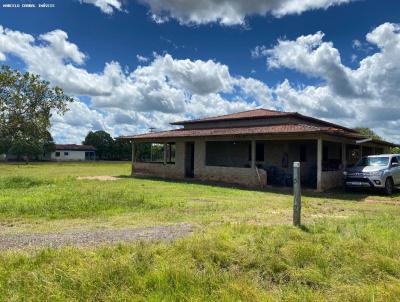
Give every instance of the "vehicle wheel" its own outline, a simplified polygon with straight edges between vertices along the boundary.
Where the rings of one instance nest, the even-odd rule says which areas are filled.
[[[385,184],[385,186],[384,191],[386,195],[392,195],[393,191],[394,185],[392,178],[387,178]]]

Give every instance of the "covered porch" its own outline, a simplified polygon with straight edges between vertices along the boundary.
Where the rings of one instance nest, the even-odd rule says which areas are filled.
[[[298,137],[288,136],[254,136],[250,137],[242,136],[206,137],[161,139],[132,141],[132,175],[139,174],[146,174],[166,178],[194,178],[207,181],[214,181],[232,183],[252,187],[279,186],[292,186],[292,178],[293,162],[297,161],[301,162],[301,180],[303,186],[321,191],[342,185],[342,173],[346,166],[353,165],[362,155],[379,154],[384,153],[385,148],[372,142],[366,142],[358,144],[354,140],[340,137],[322,136],[309,136],[303,135]]]

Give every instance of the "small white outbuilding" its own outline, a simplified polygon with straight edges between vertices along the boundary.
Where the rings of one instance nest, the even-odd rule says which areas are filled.
[[[56,144],[55,151],[50,154],[50,160],[57,161],[91,161],[95,160],[95,156],[96,148],[92,146],[88,145],[65,144]]]

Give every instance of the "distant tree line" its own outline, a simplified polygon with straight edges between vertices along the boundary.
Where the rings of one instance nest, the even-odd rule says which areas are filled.
[[[86,145],[92,145],[97,149],[96,154],[96,158],[102,160],[131,160],[131,143],[127,140],[123,140],[119,138],[113,139],[111,135],[105,131],[100,130],[98,131],[91,131],[86,135],[85,139],[82,143]]]
[[[382,140],[383,140],[383,138],[374,132],[371,128],[363,127],[359,127],[354,129],[355,130],[362,135],[373,138],[373,139]]]

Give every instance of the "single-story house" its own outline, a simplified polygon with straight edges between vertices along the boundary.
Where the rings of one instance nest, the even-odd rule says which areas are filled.
[[[55,144],[55,151],[48,155],[46,159],[54,161],[86,161],[95,160],[95,156],[96,148],[92,146],[88,145],[64,144]]]
[[[64,144],[55,144],[55,151],[51,152],[46,152],[43,154],[34,157],[29,160],[50,161],[86,161],[95,160],[95,156],[96,148],[92,146],[88,145]],[[9,153],[10,154],[0,154],[0,161],[13,161],[20,160],[25,158],[24,156],[18,157],[17,155]]]
[[[253,187],[269,185],[291,185],[293,165],[295,161],[301,162],[301,180],[303,185],[321,191],[341,185],[343,169],[348,165],[352,165],[363,155],[379,154],[389,152],[390,147],[397,146],[392,143],[363,136],[353,129],[294,112],[285,112],[260,109],[194,120],[175,122],[171,124],[182,128],[166,131],[121,137],[132,142],[132,175],[147,175],[175,179],[193,178],[202,180],[232,183]]]

